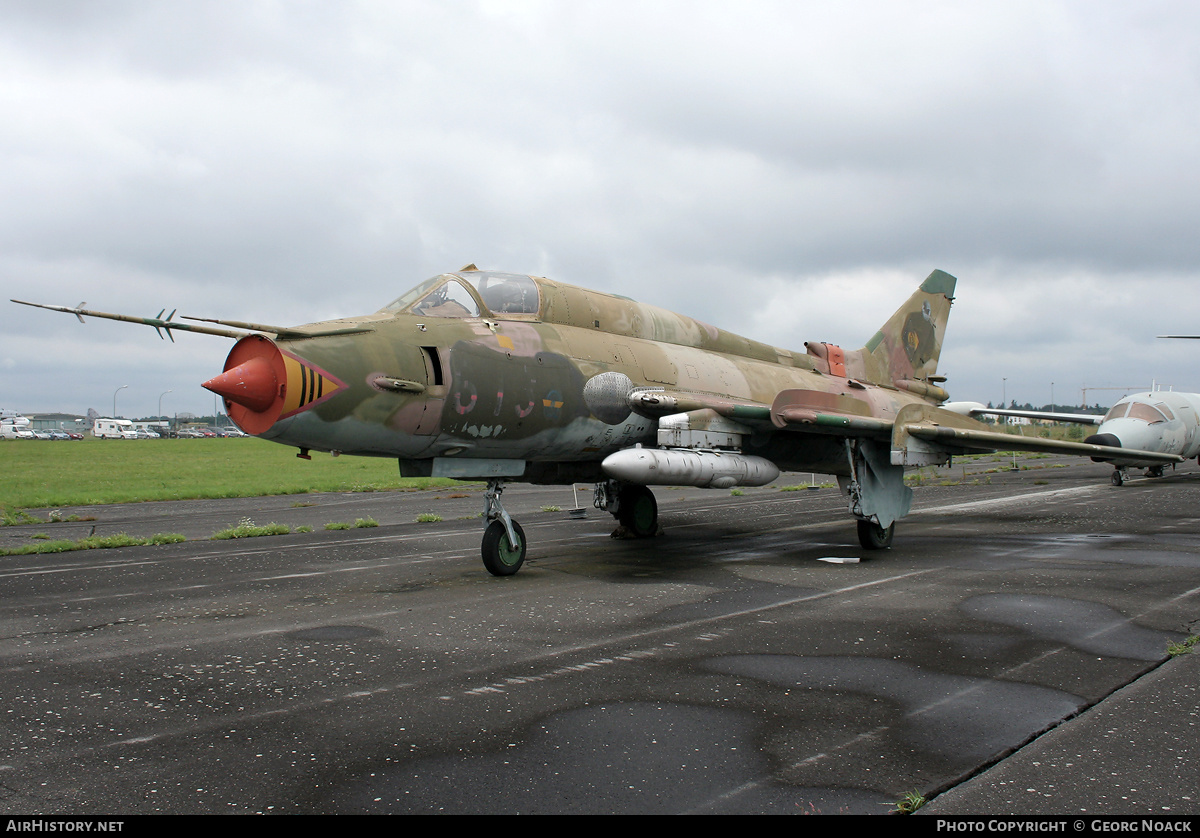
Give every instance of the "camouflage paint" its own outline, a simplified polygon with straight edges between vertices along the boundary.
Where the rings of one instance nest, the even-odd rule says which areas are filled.
[[[299,405],[294,376],[285,377],[279,412],[248,411],[270,424],[257,435],[304,449],[425,460],[433,457],[520,460],[535,464],[594,464],[612,452],[635,444],[654,445],[659,417],[688,410],[712,410],[747,426],[746,451],[770,458],[784,469],[844,473],[846,457],[837,436],[879,432],[905,404],[941,402],[946,394],[932,380],[953,295],[954,278],[937,270],[862,349],[848,351],[826,344],[807,344],[804,353],[773,347],[654,306],[537,277],[467,270],[432,278],[377,314],[290,328],[273,340],[284,359],[339,383],[334,393]],[[596,413],[583,395],[586,382],[604,373],[623,375],[634,390],[661,391],[668,403]],[[519,286],[527,301],[525,311],[493,312],[483,301],[501,286]],[[479,316],[446,299],[424,302],[454,281],[470,292]],[[242,425],[247,411],[233,406],[231,416]],[[461,316],[431,316],[429,311],[451,311]],[[563,468],[563,476],[580,474],[580,469]]]

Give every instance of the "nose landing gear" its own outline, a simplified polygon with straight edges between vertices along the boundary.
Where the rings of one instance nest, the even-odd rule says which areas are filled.
[[[502,480],[490,480],[485,495],[485,518],[488,522],[481,544],[482,559],[486,569],[494,576],[506,576],[516,574],[523,564],[526,553],[526,538],[521,525],[507,514],[499,498],[503,490]]]

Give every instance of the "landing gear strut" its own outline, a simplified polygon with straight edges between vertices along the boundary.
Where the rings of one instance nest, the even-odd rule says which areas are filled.
[[[839,482],[848,496],[850,512],[857,520],[857,532],[860,545],[866,550],[879,550],[891,548],[896,520],[907,514],[911,505],[912,491],[903,483],[903,469],[890,463],[886,451],[867,440],[845,441],[850,473],[847,477],[839,477]]]
[[[488,522],[481,544],[482,559],[486,569],[494,576],[506,576],[515,574],[523,564],[526,552],[526,540],[524,532],[519,523],[511,518],[505,510],[500,500],[503,487],[501,480],[490,480],[485,495],[485,518]]]

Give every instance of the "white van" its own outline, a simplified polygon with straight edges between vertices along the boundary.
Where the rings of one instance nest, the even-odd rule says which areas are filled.
[[[0,438],[9,439],[33,439],[34,436],[30,427],[30,419],[8,410],[0,410]]]
[[[92,430],[93,436],[100,439],[136,439],[137,435],[130,420],[120,419],[97,418]]]

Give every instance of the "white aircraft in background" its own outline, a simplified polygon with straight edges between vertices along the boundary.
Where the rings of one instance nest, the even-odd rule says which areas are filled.
[[[1122,486],[1128,468],[1145,468],[1147,477],[1161,477],[1166,464],[1172,465],[1194,458],[1200,459],[1200,394],[1169,391],[1149,391],[1130,395],[1118,400],[1103,417],[1095,415],[988,408],[977,402],[956,402],[944,404],[942,408],[968,416],[989,415],[1026,417],[1054,421],[1098,425],[1096,433],[1086,438],[1085,443],[1137,450],[1137,455],[1126,458],[1092,457],[1094,461],[1111,463],[1114,467],[1112,484]]]

